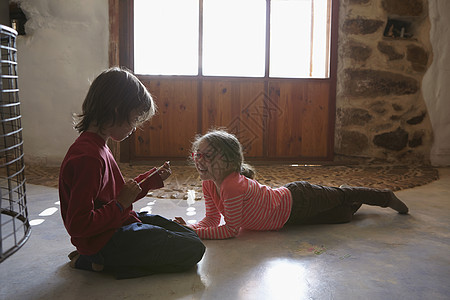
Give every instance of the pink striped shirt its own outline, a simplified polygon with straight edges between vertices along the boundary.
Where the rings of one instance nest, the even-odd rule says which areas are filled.
[[[234,237],[238,234],[240,228],[254,230],[277,230],[283,227],[290,215],[292,204],[292,197],[290,191],[285,187],[280,187],[275,189],[261,184],[238,173],[233,173],[226,177],[220,186],[220,195],[217,194],[216,187],[213,181],[203,181],[202,185],[205,200],[206,212],[205,218],[193,226],[193,227],[201,239],[224,239]],[[220,226],[221,215],[223,215],[225,223]]]

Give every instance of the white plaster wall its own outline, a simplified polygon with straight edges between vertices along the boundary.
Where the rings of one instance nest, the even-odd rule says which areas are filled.
[[[50,165],[55,165],[61,162],[67,150],[78,134],[73,128],[72,114],[80,112],[82,103],[92,80],[104,69],[108,67],[108,47],[109,39],[108,0],[19,0],[21,7],[28,19],[26,26],[27,35],[17,37],[18,57],[19,93],[21,105],[25,160],[29,163],[40,163]]]
[[[422,85],[424,98],[429,112],[434,134],[434,141],[431,149],[430,160],[433,165],[438,166],[450,166],[450,58],[450,1],[446,0],[428,0],[430,24],[431,22],[430,39],[433,50],[433,61],[423,79]]]

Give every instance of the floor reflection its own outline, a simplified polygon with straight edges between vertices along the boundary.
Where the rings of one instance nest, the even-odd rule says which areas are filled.
[[[286,258],[276,258],[267,261],[260,266],[258,266],[258,270],[253,272],[251,281],[249,281],[242,286],[239,297],[241,299],[255,298],[278,299],[308,299],[309,288],[310,284],[307,272],[305,268],[300,262]],[[258,295],[253,295],[254,293],[258,293]],[[260,287],[257,289],[254,287]]]

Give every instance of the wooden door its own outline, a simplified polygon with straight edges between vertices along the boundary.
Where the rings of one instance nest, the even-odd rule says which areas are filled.
[[[306,160],[319,160],[328,159],[332,154],[330,152],[332,141],[332,135],[333,121],[330,117],[330,112],[333,111],[333,105],[330,105],[330,82],[323,80],[312,81],[314,80],[294,81],[278,81],[269,83],[268,102],[268,124],[267,129],[269,133],[268,138],[268,157],[273,158],[298,158]]]
[[[130,161],[145,160],[186,158],[189,152],[191,140],[198,130],[198,103],[197,99],[199,94],[197,80],[190,79],[170,80],[150,80],[141,78],[145,85],[151,93],[158,107],[157,115],[141,128],[136,131],[129,139],[130,145]]]
[[[137,161],[171,159],[186,159],[190,151],[190,146],[196,134],[206,132],[212,128],[222,127],[237,135],[243,145],[246,158],[264,160],[329,160],[332,140],[330,136],[332,135],[330,119],[330,93],[329,82],[322,80],[312,81],[308,80],[276,81],[254,80],[194,79],[149,79],[145,77],[141,79],[152,94],[158,106],[158,114],[134,134],[130,139],[130,161]]]
[[[203,133],[214,127],[223,127],[237,136],[243,145],[246,157],[259,158],[265,157],[265,125],[263,96],[264,92],[264,82],[252,80],[206,80],[202,82],[202,124],[201,128]]]

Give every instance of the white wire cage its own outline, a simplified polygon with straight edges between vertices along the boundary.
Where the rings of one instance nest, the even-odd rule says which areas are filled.
[[[0,222],[0,263],[18,250],[27,240],[30,234],[31,228],[29,222],[26,199],[25,170],[19,95],[17,68],[17,50],[16,45],[17,31],[4,25],[0,25],[0,49],[1,53],[0,66],[0,172],[0,197],[1,201]]]

